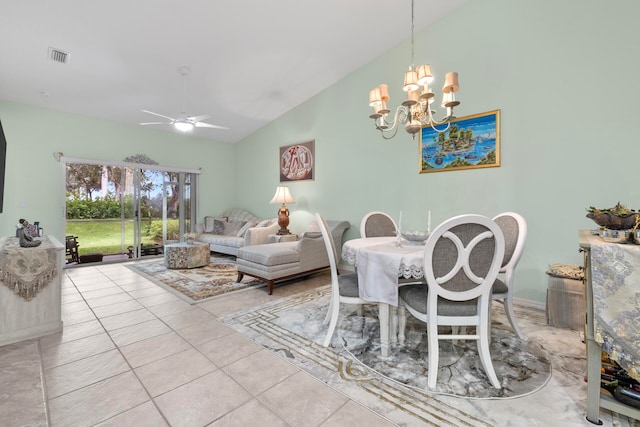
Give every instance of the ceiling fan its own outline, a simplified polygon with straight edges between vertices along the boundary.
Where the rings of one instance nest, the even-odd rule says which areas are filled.
[[[138,123],[141,125],[173,125],[178,130],[182,132],[191,132],[195,127],[210,128],[227,130],[230,128],[202,122],[210,117],[209,115],[192,116],[188,116],[186,112],[186,105],[187,83],[186,79],[190,72],[190,68],[185,66],[178,68],[178,72],[183,76],[184,86],[184,93],[182,111],[178,118],[175,118],[147,110],[141,110],[143,112],[167,119],[169,122],[150,122]]]

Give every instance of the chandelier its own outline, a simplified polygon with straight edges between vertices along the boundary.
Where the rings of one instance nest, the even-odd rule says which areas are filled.
[[[376,129],[380,131],[383,138],[390,139],[395,136],[400,125],[404,123],[405,129],[415,140],[415,136],[424,126],[431,126],[436,132],[444,132],[449,128],[451,120],[455,119],[453,112],[453,108],[461,103],[455,99],[455,94],[459,89],[457,72],[446,73],[444,86],[442,90],[443,94],[441,106],[446,109],[446,115],[441,121],[434,118],[435,111],[431,107],[435,100],[435,96],[430,86],[433,81],[433,77],[429,65],[420,65],[414,68],[414,0],[411,0],[411,65],[404,76],[403,91],[407,92],[407,98],[397,109],[392,119],[388,118],[390,111],[386,103],[390,100],[387,83],[381,85],[369,91],[369,105],[374,108],[374,113],[368,117],[374,119]],[[440,129],[435,126],[444,125],[446,123],[446,127]]]

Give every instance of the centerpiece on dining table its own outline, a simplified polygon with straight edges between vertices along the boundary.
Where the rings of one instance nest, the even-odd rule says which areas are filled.
[[[410,244],[424,244],[429,236],[431,227],[431,212],[429,209],[428,216],[427,227],[427,231],[415,230],[402,231],[402,212],[401,210],[398,225],[398,242],[401,237]]]
[[[423,231],[402,231],[401,236],[407,241],[414,244],[423,244],[427,239],[429,235],[429,232]]]

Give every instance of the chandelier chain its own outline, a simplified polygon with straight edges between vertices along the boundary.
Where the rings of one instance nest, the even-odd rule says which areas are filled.
[[[414,0],[411,0],[411,67],[413,70],[414,64]]]

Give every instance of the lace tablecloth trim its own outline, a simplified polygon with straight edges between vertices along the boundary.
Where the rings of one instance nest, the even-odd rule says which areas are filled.
[[[422,279],[424,276],[424,272],[422,267],[413,265],[406,265],[403,263],[401,263],[398,276],[399,277],[407,279],[413,278],[418,279]]]
[[[18,238],[12,237],[0,238],[0,280],[17,294],[29,301],[33,298],[57,276],[56,255],[57,248],[44,236],[41,246],[25,248],[20,247]]]
[[[355,265],[356,263],[357,257],[357,253],[349,250],[343,249],[341,256],[341,257],[351,265]]]

